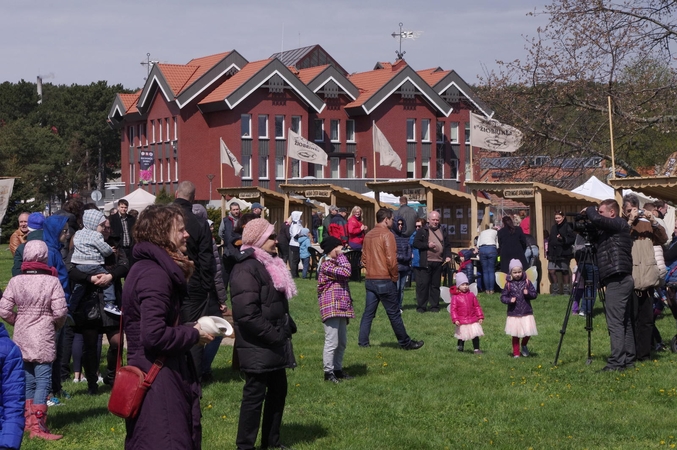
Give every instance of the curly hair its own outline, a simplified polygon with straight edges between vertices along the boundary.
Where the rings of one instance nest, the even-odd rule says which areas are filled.
[[[133,229],[133,235],[135,242],[149,242],[167,250],[173,252],[178,252],[176,245],[172,242],[171,237],[177,218],[184,220],[184,214],[180,207],[174,204],[168,205],[151,205],[142,211]]]

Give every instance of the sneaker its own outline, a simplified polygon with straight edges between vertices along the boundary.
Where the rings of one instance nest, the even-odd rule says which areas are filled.
[[[520,355],[513,355],[513,358],[520,358]]]
[[[349,380],[354,379],[354,377],[344,372],[342,371],[344,370],[336,370],[335,369],[334,374],[339,380]]]
[[[422,340],[418,341],[411,339],[409,343],[401,347],[402,349],[407,350],[415,350],[419,349],[424,345],[424,341]]]
[[[97,380],[97,384],[100,385],[104,384],[104,380],[102,376],[100,375],[99,375]]]
[[[75,383],[79,383],[85,381],[87,380],[83,378],[82,379],[74,378],[73,378],[72,382]]]
[[[104,307],[104,311],[115,315],[121,315],[121,312],[117,305],[113,304],[105,304]]]
[[[483,354],[483,352],[479,349],[475,349],[474,352],[474,354]]]
[[[334,372],[325,372],[324,376],[324,380],[327,381],[329,381],[336,384],[340,383],[340,381],[336,376]]]
[[[462,352],[464,351],[464,346],[460,345],[457,346],[457,351]]]
[[[46,403],[48,407],[52,407],[61,406],[62,404],[57,397],[53,397],[53,396],[49,398],[48,399]]]
[[[528,357],[530,354],[527,346],[523,345],[522,347],[521,345],[521,356],[526,357]]]
[[[58,395],[67,400],[69,400],[72,398],[70,394],[66,391],[63,390],[59,392]]]
[[[577,314],[580,316],[581,316],[585,317],[586,315],[584,311],[581,311]]]

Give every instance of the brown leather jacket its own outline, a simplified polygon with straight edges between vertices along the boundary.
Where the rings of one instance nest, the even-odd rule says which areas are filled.
[[[366,270],[366,279],[373,279],[380,280],[389,279],[396,283],[398,279],[397,250],[396,243],[393,233],[382,222],[369,231],[364,238],[362,254],[362,263]]]

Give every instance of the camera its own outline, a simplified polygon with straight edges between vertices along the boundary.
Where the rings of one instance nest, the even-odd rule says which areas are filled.
[[[581,235],[587,242],[592,242],[596,241],[597,237],[597,229],[593,223],[589,220],[586,214],[582,213],[566,213],[566,216],[573,217],[573,230],[577,233]]]

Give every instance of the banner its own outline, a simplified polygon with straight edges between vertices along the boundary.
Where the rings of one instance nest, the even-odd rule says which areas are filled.
[[[147,184],[153,180],[153,171],[152,167],[154,164],[154,153],[151,151],[139,151],[139,179],[142,184]]]
[[[396,168],[398,170],[402,170],[402,162],[398,154],[393,149],[380,129],[379,129],[374,122],[373,127],[373,148],[375,153],[381,153],[380,162],[380,166],[388,166]]]
[[[14,178],[0,180],[0,223],[4,219],[10,198],[12,194],[13,190]]]
[[[488,150],[502,152],[515,152],[521,145],[523,133],[512,126],[501,124],[498,120],[490,119],[471,113],[470,114],[470,140],[472,146],[479,147]]]
[[[302,137],[290,129],[288,130],[287,156],[292,158],[311,163],[326,166],[328,161],[326,152],[318,146]]]
[[[225,164],[233,168],[236,176],[241,176],[242,166],[238,161],[235,156],[228,148],[221,137],[220,139],[220,160],[221,164]]]

